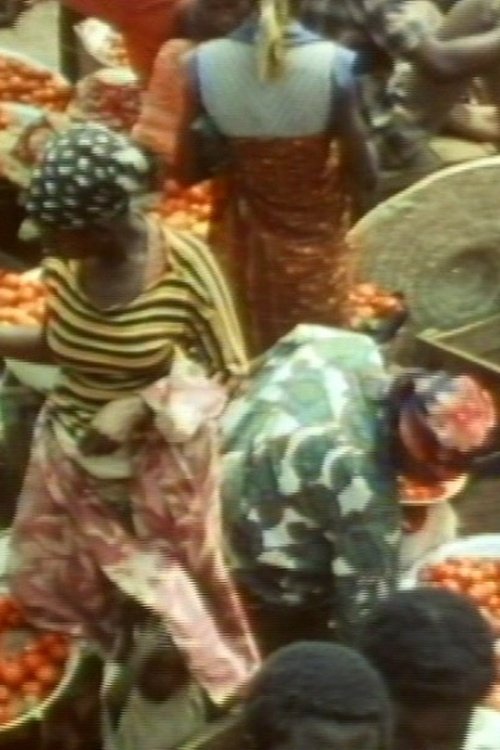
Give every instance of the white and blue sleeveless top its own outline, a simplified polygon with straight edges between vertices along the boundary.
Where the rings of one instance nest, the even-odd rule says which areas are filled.
[[[228,37],[201,44],[195,54],[195,73],[203,107],[219,131],[227,137],[299,137],[315,135],[335,129],[335,117],[340,95],[353,84],[353,67],[356,54],[338,44],[326,40],[297,23],[291,24],[287,31],[287,71],[277,81],[263,82],[259,79],[255,50],[256,26],[254,21],[248,21]]]

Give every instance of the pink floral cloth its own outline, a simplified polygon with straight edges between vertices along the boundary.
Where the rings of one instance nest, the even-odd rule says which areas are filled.
[[[439,373],[421,377],[416,380],[415,390],[416,396],[422,400],[426,412],[425,421],[442,446],[466,453],[483,447],[491,436],[497,424],[497,415],[492,396],[472,377],[465,375],[451,377]]]
[[[141,393],[154,418],[150,427],[133,438],[131,478],[106,480],[92,475],[64,452],[51,425],[50,399],[37,424],[32,455],[12,533],[11,581],[14,594],[20,598],[35,624],[92,639],[109,650],[122,627],[124,594],[161,616],[175,644],[185,655],[193,675],[217,704],[233,696],[258,666],[259,657],[243,611],[223,560],[220,528],[218,447],[216,419],[224,404],[223,390],[200,376],[185,380],[165,377]]]

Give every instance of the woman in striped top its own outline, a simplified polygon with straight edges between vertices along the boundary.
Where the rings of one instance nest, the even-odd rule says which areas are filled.
[[[217,420],[225,404],[224,378],[246,369],[245,349],[228,290],[209,251],[192,237],[176,233],[135,211],[132,195],[147,189],[152,172],[146,155],[125,138],[99,126],[75,126],[51,141],[29,187],[26,209],[44,232],[50,255],[44,266],[50,296],[47,329],[39,334],[13,329],[0,332],[0,353],[37,361],[48,355],[60,366],[61,376],[40,417],[12,535],[11,577],[13,589],[36,624],[94,640],[106,655],[121,653],[131,601],[151,613],[186,660],[189,674],[214,703],[221,704],[234,695],[256,667],[258,655],[222,558],[219,527]]]

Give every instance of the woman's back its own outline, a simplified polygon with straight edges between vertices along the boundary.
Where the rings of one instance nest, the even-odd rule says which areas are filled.
[[[196,55],[197,73],[202,103],[206,111],[222,134],[231,137],[300,137],[327,132],[334,124],[335,101],[349,78],[353,55],[339,45],[322,39],[297,23],[289,25],[286,35],[286,67],[282,75],[272,80],[260,80],[255,44],[256,27],[252,22],[247,22],[229,37],[201,45]]]

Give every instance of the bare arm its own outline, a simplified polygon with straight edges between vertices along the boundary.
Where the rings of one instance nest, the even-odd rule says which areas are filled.
[[[18,326],[10,325],[0,328],[0,357],[4,357],[22,360],[34,363],[46,364],[50,364],[52,361],[51,353],[46,343],[45,330],[42,326]]]
[[[345,157],[353,187],[353,192],[356,196],[361,209],[366,208],[369,201],[377,185],[377,160],[374,148],[370,144],[360,110],[357,92],[353,88],[345,91],[340,102],[340,109],[338,113],[339,131]]]
[[[500,28],[495,28],[489,31],[451,40],[440,40],[435,37],[428,37],[408,55],[408,59],[421,67],[436,78],[446,80],[479,74],[492,65],[500,63]]]

